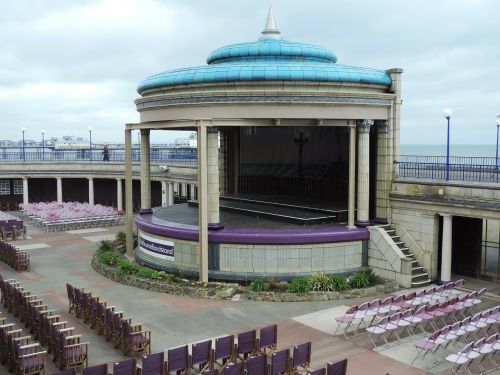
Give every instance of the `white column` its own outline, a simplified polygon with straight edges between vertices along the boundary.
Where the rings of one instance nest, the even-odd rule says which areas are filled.
[[[208,183],[207,162],[207,128],[203,126],[198,126],[198,133],[197,145],[198,157],[198,166],[197,170],[198,176],[199,195],[198,197],[199,207],[198,211],[199,217],[199,244],[198,248],[199,254],[199,280],[203,282],[208,282],[208,199],[207,188]]]
[[[141,159],[140,163],[141,177],[141,207],[140,214],[152,214],[151,205],[151,189],[150,166],[150,131],[142,129],[141,132]]]
[[[349,129],[349,175],[348,198],[348,228],[355,228],[355,201],[356,177],[355,173],[356,153],[356,127],[352,125]]]
[[[25,205],[29,203],[28,185],[28,179],[29,178],[25,177],[23,179],[23,204]]]
[[[221,229],[219,214],[219,186],[218,141],[218,132],[216,127],[209,127],[207,130],[207,168],[208,178],[207,182],[208,192],[208,225],[211,230],[216,230]]]
[[[168,186],[167,181],[163,180],[161,182],[162,206],[168,206]]]
[[[451,281],[452,250],[452,216],[449,214],[440,214],[443,218],[442,248],[441,251],[441,281],[446,282]]]
[[[132,257],[134,252],[133,227],[133,222],[134,218],[133,211],[133,197],[132,162],[132,132],[130,129],[126,129],[125,132],[125,200],[126,222],[126,252],[127,256]]]
[[[358,138],[358,160],[357,207],[357,225],[363,227],[369,225],[369,135],[370,129],[373,124],[372,120],[366,119],[368,120],[358,121],[357,127],[359,135]]]
[[[58,203],[62,203],[63,200],[62,195],[62,178],[60,177],[56,177],[56,183],[57,197],[57,201]]]
[[[90,205],[94,205],[94,182],[93,178],[88,178],[88,202]]]
[[[168,182],[168,204],[169,206],[174,205],[174,183],[170,182],[169,184]]]
[[[180,198],[185,198],[187,195],[186,191],[187,189],[187,184],[185,183],[180,183]]]
[[[389,144],[388,143],[389,130],[388,121],[377,121],[377,165],[376,188],[376,219],[378,223],[387,223],[389,218],[388,205],[389,207],[389,193],[391,176],[389,164],[390,162],[388,150]]]
[[[123,198],[122,183],[122,179],[118,178],[116,178],[117,186],[116,184],[117,190],[117,210],[119,211],[123,211]]]
[[[196,185],[194,184],[190,184],[190,200],[195,200],[195,187]]]

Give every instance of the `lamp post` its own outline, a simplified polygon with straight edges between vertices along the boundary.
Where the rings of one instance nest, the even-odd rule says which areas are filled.
[[[42,140],[42,160],[44,160],[44,154],[45,142],[44,138],[45,132],[45,130],[41,130]]]
[[[499,138],[500,120],[500,114],[497,114],[496,117],[497,134],[496,143],[496,156],[495,160],[496,170],[496,177],[497,183],[499,178],[498,173],[498,162],[499,144]]]
[[[22,127],[21,129],[22,133],[22,157],[23,161],[26,161],[25,154],[25,134],[26,128]]]
[[[90,159],[92,162],[92,133],[93,129],[92,127],[88,127],[89,135],[89,145]]]
[[[445,108],[443,111],[443,115],[447,120],[447,145],[446,166],[446,175],[445,180],[449,180],[450,163],[449,158],[450,160],[450,119],[452,114],[452,110],[449,108]]]

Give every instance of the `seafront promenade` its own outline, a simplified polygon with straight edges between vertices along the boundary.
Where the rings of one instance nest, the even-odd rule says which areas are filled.
[[[16,272],[0,262],[0,273],[4,279],[14,278],[25,283],[25,289],[30,290],[43,298],[51,309],[58,311],[70,326],[74,326],[76,333],[83,335],[83,339],[90,342],[89,365],[118,361],[125,358],[114,346],[69,313],[65,282],[90,290],[121,310],[152,332],[152,353],[182,345],[264,326],[274,323],[278,324],[278,345],[280,349],[312,340],[312,368],[324,366],[325,361],[335,361],[348,357],[348,374],[425,374],[423,370],[408,365],[415,356],[413,340],[403,341],[401,345],[383,346],[371,351],[366,334],[347,342],[342,335],[332,336],[336,328],[334,317],[342,314],[350,304],[363,302],[363,299],[307,303],[287,303],[255,302],[236,297],[233,301],[209,300],[163,294],[120,285],[97,274],[90,266],[90,261],[99,241],[113,238],[123,227],[95,228],[55,233],[45,233],[29,225],[29,239],[14,242],[18,246],[31,252],[32,272]],[[489,295],[485,298],[481,310],[498,304],[498,284],[487,284],[497,296]],[[20,327],[24,326],[1,306],[0,310],[9,322],[13,322]],[[435,373],[447,374],[446,367],[437,367]],[[470,289],[478,286],[477,282],[468,281],[466,285]],[[49,374],[56,371],[55,365],[49,363]],[[0,367],[0,373],[7,373],[6,367]]]

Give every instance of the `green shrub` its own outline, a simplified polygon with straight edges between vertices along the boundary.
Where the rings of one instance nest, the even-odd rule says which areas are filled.
[[[121,231],[117,233],[116,232],[116,237],[115,237],[117,242],[125,243],[126,241],[126,233],[122,231]]]
[[[268,290],[268,286],[269,287],[267,283],[261,280],[257,279],[257,280],[252,281],[249,287],[251,291],[256,292],[260,292]]]
[[[331,286],[334,291],[339,292],[346,290],[349,286],[347,280],[344,276],[338,275],[331,275],[330,278]]]
[[[377,283],[378,279],[378,277],[374,274],[372,269],[371,268],[367,268],[359,272],[363,273],[366,276],[370,283],[370,285],[374,285]]]
[[[333,290],[332,283],[331,285],[331,280],[328,276],[323,273],[315,273],[309,277],[309,281],[311,285],[313,291],[329,291]]]
[[[366,273],[362,272],[358,272],[349,278],[349,286],[353,288],[365,288],[371,285],[369,277]]]
[[[175,283],[176,279],[175,275],[171,274],[167,274],[160,272],[158,272],[158,274],[162,274],[161,277],[161,278],[165,279],[165,281],[169,284],[171,284]]]
[[[97,257],[98,262],[99,262],[108,266],[116,266],[121,260],[120,256],[114,252],[112,251],[104,251],[106,252],[101,252]]]
[[[102,253],[110,251],[114,250],[113,249],[111,241],[110,241],[105,240],[101,241],[99,246],[97,250],[98,253]]]
[[[286,281],[283,282],[275,278],[271,277],[266,280],[268,286],[268,290],[276,292],[282,292],[287,290],[288,286]]]
[[[139,268],[137,265],[126,260],[122,260],[118,262],[117,273],[120,275],[133,275],[138,273],[139,272]]]
[[[149,268],[142,268],[138,271],[137,276],[142,278],[153,279],[153,276],[157,271],[154,270]]]
[[[301,277],[302,278],[297,278],[292,281],[289,286],[289,291],[293,293],[306,293],[312,290],[312,286],[310,282],[309,278]]]

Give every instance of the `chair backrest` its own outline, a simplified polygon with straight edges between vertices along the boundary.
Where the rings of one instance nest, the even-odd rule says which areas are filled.
[[[439,304],[439,308],[446,308],[450,304],[449,300],[447,300]]]
[[[83,371],[83,375],[108,375],[107,366],[107,364],[102,364],[96,366],[84,368]]]
[[[247,360],[246,369],[246,375],[266,375],[267,365],[267,356],[266,354],[262,354],[257,356],[252,357]]]
[[[256,330],[250,330],[252,331],[243,332],[238,334],[238,340],[237,349],[239,354],[245,354],[253,352],[256,348]]]
[[[188,344],[180,347],[175,348],[167,350],[167,372],[175,372],[187,369],[189,368],[189,359]]]
[[[478,297],[482,295],[486,292],[486,288],[482,288],[477,292],[476,297]]]
[[[461,322],[459,321],[460,322],[456,322],[451,325],[451,331],[457,331],[459,330],[461,326]]]
[[[413,292],[409,294],[404,297],[405,300],[408,301],[415,299],[416,295],[416,294],[417,293]]]
[[[162,375],[164,367],[164,352],[163,352],[148,355],[144,355],[142,359],[142,370],[141,375]]]
[[[358,309],[358,305],[352,305],[354,306],[350,306],[346,312],[346,314],[354,314]]]
[[[327,375],[345,375],[346,373],[348,360],[346,359],[333,363],[327,362]]]
[[[231,363],[227,365],[223,371],[223,374],[226,375],[241,375],[243,372],[243,362],[239,362],[237,363]]]
[[[449,325],[444,326],[441,330],[441,335],[445,335],[449,333],[451,329],[451,326]]]
[[[391,296],[384,298],[381,303],[382,306],[387,306],[391,305],[392,301],[393,301],[393,297]]]
[[[500,333],[496,333],[494,334],[493,334],[486,339],[486,341],[488,344],[492,344],[496,342],[500,337]]]
[[[326,371],[325,368],[322,368],[308,372],[308,375],[325,375]]]
[[[230,335],[229,336],[221,337],[222,338],[217,338],[215,342],[215,347],[214,358],[215,360],[219,360],[223,359],[224,360],[229,358],[232,357],[233,353],[234,341],[234,336]]]
[[[466,326],[470,323],[471,319],[470,315],[469,317],[467,317],[461,321],[460,322],[461,326]]]
[[[419,298],[424,296],[425,294],[425,290],[423,289],[419,291],[418,291],[416,295],[416,297],[417,297]]]
[[[193,344],[191,348],[192,350],[192,357],[191,361],[193,366],[196,365],[208,363],[211,357],[212,340],[208,340],[206,341]]]
[[[290,350],[289,349],[286,349],[272,353],[271,360],[270,371],[269,375],[275,375],[283,373],[288,371],[290,354]]]
[[[362,304],[358,306],[358,311],[366,311],[369,307],[369,302],[366,302],[362,303]]]
[[[402,313],[402,318],[407,318],[413,316],[415,312],[414,311],[413,309],[409,309],[407,310]]]
[[[468,344],[461,350],[461,353],[465,353],[464,354],[469,352],[473,349],[474,343],[475,342],[472,342]]]
[[[398,312],[399,313],[396,313],[390,316],[389,319],[390,322],[396,322],[400,320],[402,315],[402,314]]]
[[[447,291],[452,290],[454,288],[455,284],[454,282],[447,282],[449,283],[445,284],[444,289]]]
[[[428,340],[430,341],[433,341],[437,339],[442,333],[442,330],[438,330],[434,332],[429,336]]]
[[[135,375],[136,371],[136,362],[135,358],[131,358],[131,359],[124,360],[113,364],[113,375]]]
[[[473,348],[478,349],[482,347],[486,342],[486,338],[482,338],[477,341],[473,343]]]
[[[389,317],[388,316],[384,316],[377,324],[379,326],[384,326],[388,323],[389,319]]]
[[[429,312],[434,312],[438,307],[438,305],[437,304],[433,304],[431,305],[427,305],[426,311]]]
[[[206,370],[199,373],[197,374],[200,375],[218,375],[219,372],[218,369],[214,369],[210,370]]]
[[[393,298],[393,303],[396,304],[400,303],[404,301],[404,295],[399,295]]]
[[[442,285],[438,286],[435,290],[435,293],[442,293],[444,290],[444,285]]]
[[[372,308],[377,308],[381,305],[381,301],[380,299],[376,299],[374,300],[369,303],[369,307]]]
[[[259,338],[259,345],[260,349],[272,347],[276,347],[277,343],[277,325],[272,325],[270,326],[261,328]]]
[[[436,289],[435,287],[430,287],[432,288],[426,289],[426,295],[431,295],[435,293]]]
[[[304,367],[309,364],[310,364],[311,358],[311,342],[307,342],[302,344],[294,346],[293,349],[293,354],[292,367],[295,368],[299,366]]]
[[[418,307],[415,312],[415,315],[421,314],[425,312],[427,307],[426,305],[421,305],[423,306]]]
[[[465,283],[465,280],[464,279],[460,279],[454,282],[454,288],[462,287]]]
[[[481,315],[481,313],[477,313],[471,317],[471,322],[476,322],[480,319]]]

